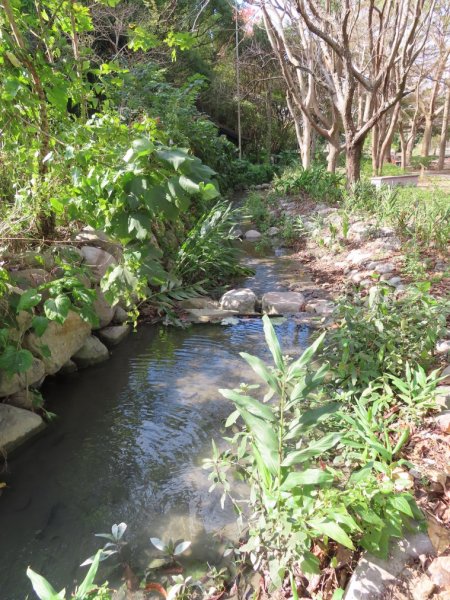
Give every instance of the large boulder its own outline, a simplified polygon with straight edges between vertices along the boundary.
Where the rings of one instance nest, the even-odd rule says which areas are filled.
[[[70,311],[65,321],[62,325],[55,322],[51,322],[42,336],[38,337],[34,332],[27,333],[24,339],[23,346],[31,351],[34,355],[42,360],[45,366],[45,370],[47,374],[54,374],[66,363],[68,359],[82,347],[86,339],[90,334],[90,325],[83,320],[75,311]],[[46,346],[51,354],[45,351]]]
[[[301,312],[305,304],[305,299],[302,293],[296,292],[270,292],[263,295],[262,300],[262,312],[271,315],[276,315],[291,314]]]
[[[234,289],[230,290],[223,295],[220,301],[220,308],[224,310],[230,310],[238,312],[240,314],[253,314],[255,311],[255,307],[257,298],[254,292],[249,288],[242,288],[238,289]]]
[[[5,372],[0,370],[0,397],[4,397],[12,395],[29,386],[31,386],[39,382],[45,375],[45,367],[43,362],[37,358],[34,358],[31,367],[23,373],[10,375]]]
[[[98,334],[102,342],[108,347],[112,347],[117,345],[127,337],[131,330],[130,325],[117,325],[113,326],[107,327],[99,331]]]
[[[84,259],[85,266],[89,267],[95,280],[99,282],[100,280],[111,266],[115,266],[117,262],[113,255],[106,251],[92,246],[83,246],[81,249]]]
[[[112,255],[118,260],[119,260],[122,254],[122,247],[119,243],[114,241],[107,235],[103,232],[96,230],[89,226],[87,226],[79,232],[75,238],[75,241],[86,246],[93,246],[101,249]]]
[[[40,416],[27,410],[4,404],[0,404],[0,450],[8,452],[12,450],[27,439],[45,427],[44,422]]]
[[[109,352],[105,345],[95,336],[91,335],[85,341],[81,349],[77,353],[72,356],[72,359],[79,368],[85,368],[108,360],[109,356]]]
[[[107,301],[102,291],[97,286],[96,290],[96,298],[93,304],[93,309],[99,320],[98,326],[94,327],[94,329],[99,329],[103,328],[107,326],[111,323],[113,319],[115,314],[115,310]]]
[[[41,268],[30,268],[12,272],[10,273],[10,277],[16,286],[23,290],[34,288],[52,281],[55,278],[49,273]]]

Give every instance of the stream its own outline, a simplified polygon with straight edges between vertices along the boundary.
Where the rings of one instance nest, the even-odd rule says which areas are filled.
[[[253,378],[238,352],[245,351],[270,361],[270,354],[265,345],[261,320],[257,318],[241,319],[237,325],[195,325],[186,329],[171,327],[143,325],[117,348],[109,361],[66,378],[55,378],[45,384],[46,409],[57,415],[44,432],[9,458],[7,474],[0,477],[9,484],[0,498],[0,600],[24,600],[31,589],[25,572],[28,565],[48,578],[57,590],[80,580],[86,571],[78,566],[103,544],[93,533],[109,532],[112,524],[123,521],[128,524],[127,538],[142,565],[158,553],[150,547],[149,537],[192,540],[191,561],[219,561],[225,540],[236,537],[235,515],[229,506],[221,510],[218,493],[208,493],[208,472],[202,469],[202,459],[211,455],[211,439],[221,440],[224,422],[233,406],[218,393],[218,388],[236,386]],[[244,262],[255,270],[255,275],[246,279],[240,286],[250,287],[259,295],[265,292],[285,289],[286,278],[298,281],[308,277],[288,258],[275,250],[262,257],[249,245]],[[275,326],[285,352],[297,357],[308,343],[309,329],[288,319]],[[111,584],[115,577],[105,571]]]

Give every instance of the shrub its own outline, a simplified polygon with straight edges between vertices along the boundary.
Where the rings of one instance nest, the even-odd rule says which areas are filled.
[[[236,224],[236,212],[228,202],[220,201],[206,214],[201,218],[188,234],[178,253],[175,270],[179,277],[186,283],[196,283],[201,282],[204,288],[213,288],[231,279],[250,274],[250,270],[239,264],[240,252],[236,245],[236,240],[233,231]]]
[[[429,284],[417,284],[415,288],[407,292],[403,297],[396,299],[394,293],[389,286],[372,286],[367,300],[355,295],[351,300],[344,300],[337,308],[336,315],[339,326],[330,333],[327,343],[326,352],[340,385],[347,386],[352,389],[367,385],[372,381],[386,375],[403,376],[407,363],[413,365],[429,366],[433,359],[433,353],[436,342],[444,329],[449,307],[448,302],[443,301],[439,302],[429,294]]]
[[[274,186],[277,192],[290,195],[302,193],[316,200],[332,203],[341,202],[343,194],[343,177],[334,173],[327,172],[322,166],[313,166],[307,170],[300,167],[287,169],[279,176],[274,179]]]

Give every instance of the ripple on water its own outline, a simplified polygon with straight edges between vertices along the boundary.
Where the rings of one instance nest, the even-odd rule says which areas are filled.
[[[49,575],[58,588],[80,575],[79,562],[94,552],[98,544],[92,533],[107,530],[112,523],[124,520],[129,524],[130,536],[141,559],[148,552],[150,535],[192,539],[194,556],[207,560],[217,552],[217,540],[209,534],[236,535],[233,511],[219,509],[219,494],[208,494],[207,473],[201,469],[201,459],[210,455],[211,438],[221,439],[223,422],[233,407],[216,391],[221,387],[235,387],[241,382],[255,379],[238,353],[244,351],[272,360],[263,338],[262,325],[260,319],[241,319],[236,326],[196,326],[186,330],[143,326],[117,349],[109,362],[84,372],[73,378],[47,384],[44,394],[49,400],[49,409],[59,415],[58,421],[9,462],[8,490],[0,499],[0,600],[22,600],[29,589],[25,574],[27,564]],[[288,320],[276,327],[285,352],[297,356],[307,343],[308,330]],[[275,264],[261,266],[259,278],[269,269],[271,278]]]

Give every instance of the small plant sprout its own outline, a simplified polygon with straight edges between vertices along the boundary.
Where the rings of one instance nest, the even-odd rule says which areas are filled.
[[[100,561],[104,561],[112,555],[116,554],[120,554],[122,547],[127,544],[123,539],[123,537],[127,528],[127,524],[123,522],[119,524],[112,524],[111,533],[98,533],[94,536],[108,540],[101,551]],[[84,561],[80,566],[86,566],[92,563],[96,556],[93,556]]]
[[[191,545],[191,541],[179,540],[173,541],[171,538],[167,543],[158,538],[152,537],[150,540],[153,546],[160,551],[164,553],[164,556],[174,562],[176,561],[175,557],[179,556],[185,552]]]

